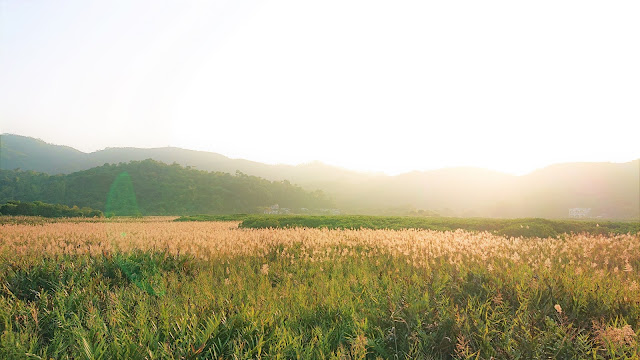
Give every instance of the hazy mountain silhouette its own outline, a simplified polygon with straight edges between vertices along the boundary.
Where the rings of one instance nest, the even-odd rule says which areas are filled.
[[[625,163],[570,163],[553,165],[522,176],[513,176],[478,168],[456,168],[422,172],[417,172],[390,177],[387,182],[369,190],[371,194],[379,194],[377,199],[391,205],[400,206],[404,204],[436,211],[443,215],[495,217],[528,217],[567,218],[571,208],[591,208],[590,216],[608,218],[640,220],[640,159]]]
[[[91,153],[84,153],[69,147],[48,144],[33,138],[3,133],[0,137],[0,168],[32,170],[53,174],[74,172],[110,163],[123,163],[135,160],[154,159],[168,164],[175,163],[201,170],[233,173],[237,171],[271,180],[288,180],[310,190],[320,189],[334,198],[336,205],[347,212],[376,214],[393,213],[406,213],[412,210],[431,210],[443,215],[458,216],[507,217],[535,217],[568,218],[570,208],[591,208],[590,216],[623,219],[640,219],[640,160],[624,163],[578,163],[556,164],[522,176],[515,176],[478,168],[454,168],[408,173],[395,176],[361,173],[327,165],[317,162],[297,166],[283,165],[271,165],[240,159],[231,159],[221,154],[168,147],[151,149],[127,148],[111,148]]]
[[[73,148],[67,146],[53,145],[38,139],[23,136],[8,134],[0,134],[0,169],[14,169],[19,168],[25,170],[31,170],[53,174],[69,173],[90,168],[92,164],[89,160],[89,155]]]

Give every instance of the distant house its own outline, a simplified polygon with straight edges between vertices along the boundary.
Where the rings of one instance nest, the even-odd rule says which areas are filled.
[[[591,209],[592,208],[570,208],[569,211],[569,217],[572,218],[585,218],[590,217]]]
[[[277,204],[275,204],[271,206],[264,210],[264,214],[279,214],[279,205]]]

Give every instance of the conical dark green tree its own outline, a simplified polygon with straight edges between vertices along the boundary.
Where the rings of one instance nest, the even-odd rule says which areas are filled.
[[[136,197],[131,178],[127,172],[123,172],[117,176],[110,188],[105,207],[107,217],[114,216],[140,216],[141,214],[138,207]]]

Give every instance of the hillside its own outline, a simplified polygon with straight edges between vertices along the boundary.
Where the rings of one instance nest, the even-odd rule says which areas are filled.
[[[314,209],[331,207],[332,203],[321,191],[309,192],[286,181],[278,182],[238,173],[234,175],[220,172],[208,172],[185,168],[177,164],[168,165],[152,160],[114,165],[107,165],[65,175],[50,175],[31,171],[15,170],[0,170],[0,204],[10,200],[29,201],[39,201],[92,208],[123,215],[171,215],[205,213],[212,214],[223,213],[255,212],[264,207],[276,204],[286,208],[303,208]]]
[[[136,148],[111,148],[87,154],[68,147],[48,144],[40,140],[22,136],[3,134],[0,138],[0,168],[31,170],[53,174],[64,174],[102,165],[106,163],[114,164],[151,159],[169,164],[175,163],[201,170],[233,173],[237,171],[274,181],[287,180],[309,191],[319,189],[335,200],[335,206],[349,213],[395,215],[436,213],[449,216],[567,218],[571,208],[590,208],[589,218],[640,219],[640,160],[624,163],[578,163],[556,164],[520,177],[478,168],[453,168],[409,173],[393,176],[368,174],[351,171],[316,162],[297,166],[264,164],[241,159],[233,159],[214,153],[173,148],[140,149]]]
[[[434,210],[442,215],[457,216],[566,218],[571,208],[590,208],[589,218],[640,219],[640,159],[626,163],[578,163],[558,164],[521,176],[508,175],[483,169],[465,168],[455,168],[424,172],[417,172],[395,176],[361,190],[366,196],[353,195],[350,199],[356,205],[356,198],[362,199],[359,204],[367,206],[403,206]],[[338,199],[344,199],[340,194],[332,194]]]

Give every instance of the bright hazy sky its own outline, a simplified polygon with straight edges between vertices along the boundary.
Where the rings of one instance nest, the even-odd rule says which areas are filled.
[[[640,157],[640,1],[628,1],[444,1],[332,1],[262,1],[0,0],[0,132],[31,136],[88,152],[118,146],[151,147],[172,146],[217,152],[228,156],[270,163],[298,164],[315,160],[357,170],[395,173],[455,166],[477,166],[518,174],[561,161],[626,161]]]

